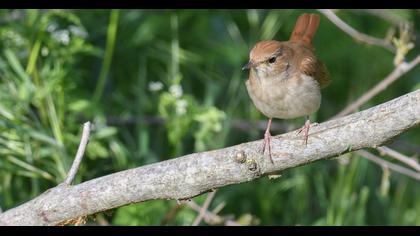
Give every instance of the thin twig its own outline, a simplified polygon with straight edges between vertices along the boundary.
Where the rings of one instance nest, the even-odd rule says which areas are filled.
[[[216,206],[211,212],[214,214],[218,214],[226,205],[226,203],[224,202],[222,202]]]
[[[204,221],[209,224],[220,224],[224,221],[222,217],[207,210],[205,212]],[[199,205],[193,200],[192,200],[186,203],[187,206],[194,210],[198,213],[200,213],[201,209],[202,209],[200,205]]]
[[[228,219],[227,219],[211,212],[207,210],[206,209],[204,216],[204,221],[209,224],[222,224],[232,226],[239,226],[241,225],[234,220]],[[202,208],[196,203],[192,200],[192,201],[187,202],[187,206],[189,206],[189,207],[197,212],[200,212]]]
[[[420,173],[413,171],[409,169],[392,163],[382,159],[371,153],[367,151],[363,150],[358,150],[357,153],[367,159],[378,164],[383,167],[388,168],[394,171],[399,173],[410,177],[416,180],[420,180]]]
[[[82,136],[77,152],[75,159],[67,176],[63,184],[70,185],[74,179],[77,172],[81,163],[85,150],[89,140],[90,132],[91,128],[91,124],[88,120],[88,122],[84,123]]]
[[[351,11],[362,12],[364,12],[378,17],[390,23],[395,26],[399,26],[400,23],[404,21],[404,19],[398,15],[395,14],[388,9],[355,9]]]
[[[385,146],[383,146],[377,148],[381,155],[387,155],[401,162],[402,162],[411,167],[417,171],[420,172],[420,166],[418,162],[412,158],[406,156],[392,149]]]
[[[420,56],[418,56],[409,63],[404,62],[398,65],[390,74],[374,87],[361,96],[360,98],[350,104],[344,109],[332,118],[333,119],[347,115],[357,110],[361,106],[368,101],[374,97],[379,93],[384,90],[392,83],[406,73],[412,69],[418,64],[420,63]]]
[[[394,46],[390,43],[382,39],[377,38],[367,35],[356,30],[343,21],[332,11],[328,9],[319,9],[320,12],[326,16],[329,20],[346,33],[357,40],[368,44],[381,46],[391,52],[395,52],[395,50]]]
[[[408,142],[404,140],[395,140],[390,146],[394,147],[392,148],[398,148],[400,151],[401,149],[405,152],[414,153],[418,156],[420,153],[420,145],[418,145]]]
[[[205,222],[209,224],[212,223],[222,221],[221,217],[216,219],[216,221],[214,218],[209,220],[209,218],[208,213],[206,209],[202,208],[197,204],[194,202],[189,205],[187,204],[177,204],[175,208],[174,208],[169,212],[167,213],[161,223],[161,225],[166,225],[176,214],[180,210],[185,206],[188,206],[193,209],[196,209],[198,213],[203,212]],[[216,206],[211,212],[214,215],[216,215],[225,207],[226,203],[222,202]],[[188,203],[191,201],[187,201]],[[204,209],[204,211],[201,210]]]
[[[206,212],[210,205],[210,204],[214,197],[217,191],[218,190],[213,190],[215,191],[210,192],[207,197],[203,205],[200,210],[198,215],[194,221],[192,225],[193,226],[198,226],[201,221],[203,218]]]
[[[166,225],[173,220],[179,211],[182,210],[185,205],[178,204],[168,212],[164,217],[160,224],[161,225],[163,226]]]

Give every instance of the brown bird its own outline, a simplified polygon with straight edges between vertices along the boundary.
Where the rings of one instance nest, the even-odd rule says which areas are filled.
[[[311,43],[319,24],[319,15],[313,14],[302,14],[298,19],[289,41],[280,42],[273,40],[267,40],[258,42],[250,52],[250,60],[242,69],[250,69],[249,79],[245,82],[249,94],[254,104],[259,111],[269,118],[264,137],[263,148],[263,153],[265,153],[266,146],[268,146],[269,156],[272,163],[274,163],[271,154],[271,140],[270,127],[273,118],[286,119],[291,119],[306,116],[306,121],[304,126],[299,129],[299,133],[304,132],[304,139],[307,146],[308,134],[311,124],[308,116],[319,109],[321,101],[321,94],[320,89],[326,87],[330,82],[329,74],[324,63],[319,60]]]

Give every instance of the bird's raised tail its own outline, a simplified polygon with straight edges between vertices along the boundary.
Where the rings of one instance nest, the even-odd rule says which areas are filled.
[[[319,15],[315,14],[309,14],[305,13],[305,14],[300,15],[297,21],[294,29],[291,35],[290,40],[292,42],[302,42],[306,44],[311,45],[311,42],[317,30],[319,23],[320,19]]]

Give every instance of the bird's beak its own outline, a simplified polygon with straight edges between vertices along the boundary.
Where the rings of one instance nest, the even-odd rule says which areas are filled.
[[[242,67],[242,70],[249,69],[255,67],[255,64],[251,61],[250,60],[247,64]]]

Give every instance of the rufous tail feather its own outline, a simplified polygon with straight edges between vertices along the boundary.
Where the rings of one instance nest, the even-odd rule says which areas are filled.
[[[308,14],[307,13],[300,15],[300,16],[297,21],[294,29],[291,35],[290,40],[292,42],[303,42],[303,43],[311,45],[311,42],[318,28],[320,19],[319,15],[315,14]]]

